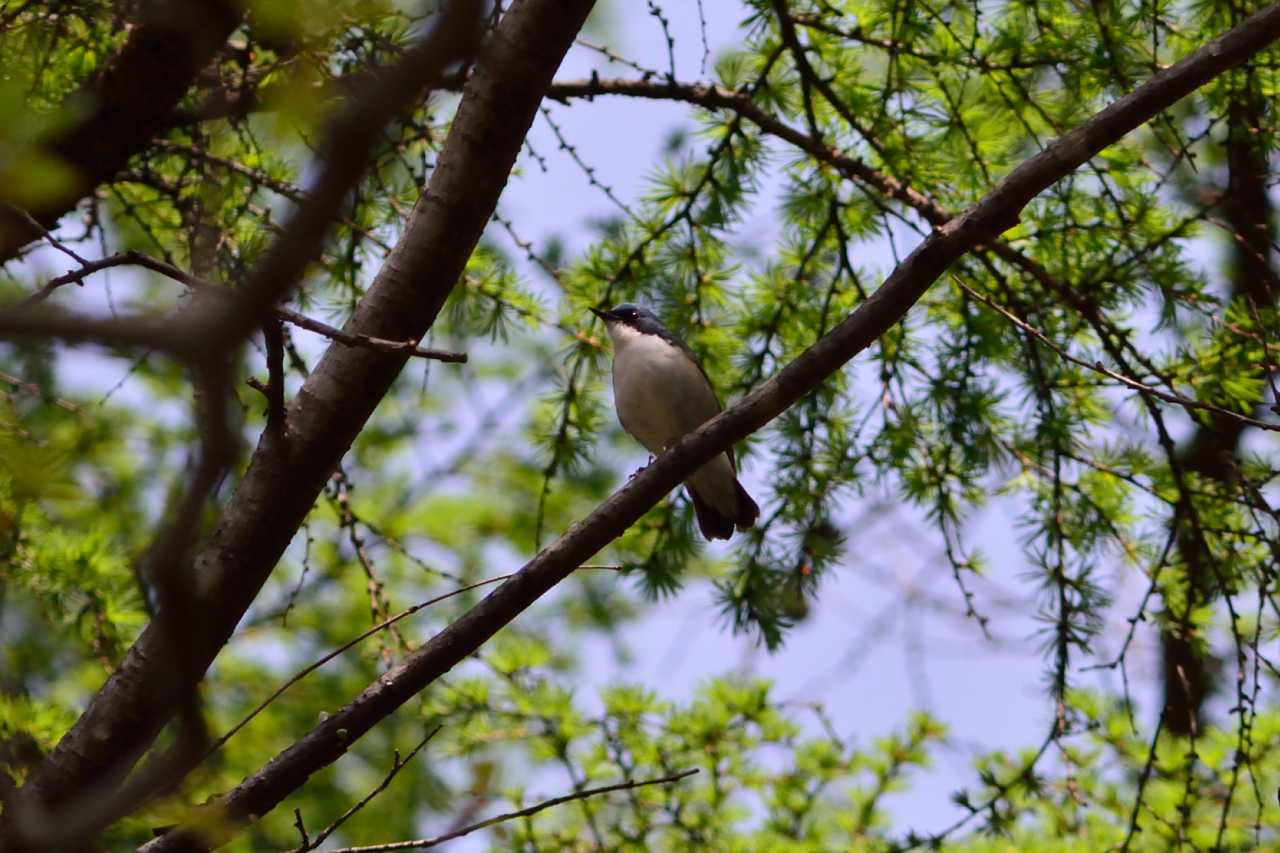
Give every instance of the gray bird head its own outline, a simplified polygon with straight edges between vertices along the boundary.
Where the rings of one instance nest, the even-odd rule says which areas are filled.
[[[608,332],[616,347],[645,335],[653,335],[678,348],[696,364],[698,360],[686,343],[665,327],[653,312],[646,308],[630,303],[623,303],[610,310],[599,310],[591,307],[591,312],[604,321]]]
[[[610,310],[602,311],[595,308],[589,310],[606,323],[606,328],[612,327],[617,324],[628,327],[643,334],[656,334],[667,338],[670,334],[654,314],[649,309],[629,303],[623,303]]]

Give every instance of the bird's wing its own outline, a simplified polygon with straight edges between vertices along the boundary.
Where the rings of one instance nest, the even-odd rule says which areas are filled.
[[[697,422],[683,425],[682,433],[689,433],[722,411],[722,407],[714,387],[693,350],[682,340],[673,334],[667,333],[663,337],[683,352],[701,377],[704,395],[698,402],[694,413],[698,417]],[[732,445],[725,451],[732,467],[736,472],[736,463]]]

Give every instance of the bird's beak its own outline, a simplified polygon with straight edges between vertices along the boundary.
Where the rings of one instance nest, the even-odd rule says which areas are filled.
[[[611,311],[603,311],[593,307],[589,308],[589,309],[594,315],[607,323],[608,322],[613,319]]]

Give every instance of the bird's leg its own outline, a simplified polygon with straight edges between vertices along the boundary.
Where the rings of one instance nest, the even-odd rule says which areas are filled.
[[[656,458],[653,454],[650,454],[647,462],[628,476],[628,481],[632,480],[639,474],[645,470],[651,465],[652,465]]]

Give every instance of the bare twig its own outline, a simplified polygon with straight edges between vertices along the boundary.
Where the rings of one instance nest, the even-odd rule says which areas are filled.
[[[608,793],[656,785],[672,784],[698,773],[699,768],[691,768],[662,777],[636,781],[630,780],[626,782],[584,790],[571,794],[553,798],[520,810],[501,814],[448,833],[430,838],[371,845],[337,848],[329,853],[380,853],[392,851],[429,848],[502,822],[529,816],[558,805]]]
[[[239,722],[213,743],[202,760],[206,759],[220,748],[258,715],[290,688],[327,663],[372,636],[394,625],[404,619],[430,606],[481,587],[505,580],[511,576],[508,574],[486,579],[449,592],[422,602],[376,624],[357,636],[339,646],[298,672],[281,685]]]
[[[57,250],[70,257],[79,264],[83,265],[87,263],[85,259],[58,239],[26,210],[0,200],[0,211],[4,211],[22,221],[34,232],[42,237]]]
[[[281,322],[276,316],[263,323],[263,333],[268,373],[268,381],[265,389],[267,401],[267,429],[275,440],[284,440],[285,434],[286,416],[283,361],[284,355],[283,330]]]
[[[294,825],[298,830],[301,840],[302,849],[309,849],[311,845],[309,837],[299,808],[294,808]]]
[[[220,748],[258,715],[290,688],[327,663],[375,634],[428,607],[470,591],[508,579],[511,575],[507,574],[485,579],[424,601],[378,623],[325,655],[301,670],[281,685],[239,722],[213,743],[202,759],[206,759]],[[623,566],[587,565],[578,568],[585,570],[622,571]]]
[[[26,381],[20,378],[4,372],[0,372],[0,381],[31,395],[45,397],[59,407],[67,411],[78,414],[83,414],[84,409],[78,405],[62,398],[52,397],[47,397],[45,391],[40,385]]]
[[[385,789],[390,784],[401,769],[410,763],[435,735],[442,729],[440,725],[425,735],[423,739],[413,748],[405,758],[401,759],[398,749],[394,754],[392,766],[381,782],[363,798],[353,805],[316,836],[312,841],[294,849],[291,853],[301,853],[318,847],[335,831]]]
[[[72,283],[77,283],[93,273],[118,266],[139,266],[155,272],[201,292],[218,295],[229,299],[234,298],[233,292],[218,284],[185,271],[169,263],[135,250],[128,250],[94,261],[85,261],[79,268],[52,279],[20,304],[33,305],[45,301],[58,289]],[[369,348],[385,352],[401,353],[412,357],[464,364],[468,358],[465,353],[419,348],[416,341],[395,341],[362,334],[350,333],[286,308],[279,308],[274,311],[275,318],[324,336],[348,346]]]
[[[384,352],[404,354],[412,357],[451,363],[466,363],[469,357],[466,353],[419,347],[417,341],[395,341],[358,333],[349,333],[287,309],[277,309],[276,314],[282,319],[291,324],[327,337],[346,346],[367,348]]]
[[[1263,430],[1280,431],[1280,424],[1266,422],[1213,404],[1166,392],[1126,375],[1117,372],[1098,362],[1091,363],[1073,355],[1042,332],[992,300],[984,294],[980,293],[953,275],[955,283],[970,296],[1007,319],[1018,328],[1040,341],[1065,360],[1113,380],[1126,387],[1154,397],[1159,400],[1185,408],[1211,412]]]

